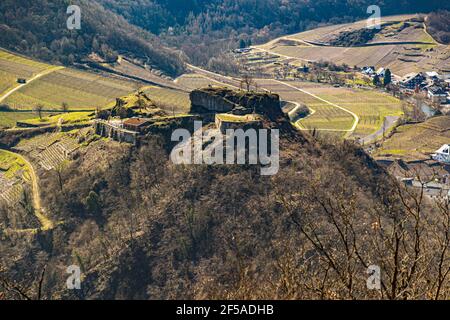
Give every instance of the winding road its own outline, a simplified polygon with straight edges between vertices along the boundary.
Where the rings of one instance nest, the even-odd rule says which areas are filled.
[[[322,98],[303,89],[297,87],[288,83],[277,80],[271,80],[289,87],[293,89],[309,95],[315,98],[332,106],[342,110],[350,114],[354,119],[352,127],[350,129],[334,130],[330,130],[326,129],[329,131],[340,131],[349,133],[346,135],[348,135],[353,132],[356,128],[360,120],[357,114],[347,109],[329,101]]]

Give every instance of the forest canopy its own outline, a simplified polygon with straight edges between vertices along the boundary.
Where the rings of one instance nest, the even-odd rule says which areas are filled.
[[[161,45],[156,37],[150,33],[128,23],[125,19],[110,12],[94,1],[81,0],[76,2],[81,7],[81,30],[68,30],[67,25],[67,20],[69,16],[66,12],[69,5],[74,3],[64,0],[47,1],[43,0],[30,1],[26,0],[2,0],[0,4],[0,46],[42,60],[54,63],[70,64],[84,60],[90,53],[95,53],[107,61],[115,61],[118,54],[124,54],[144,59],[151,65],[162,70],[170,75],[179,75],[183,70],[183,65],[177,54]]]

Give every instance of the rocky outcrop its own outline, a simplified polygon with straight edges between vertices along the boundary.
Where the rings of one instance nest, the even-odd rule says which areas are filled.
[[[207,88],[199,89],[192,91],[190,95],[191,101],[191,112],[204,112],[227,113],[231,113],[239,115],[243,115],[252,113],[256,113],[267,116],[270,119],[275,121],[277,119],[284,116],[280,104],[280,99],[277,94],[240,91],[233,90],[226,88],[211,88]]]
[[[113,116],[118,116],[122,118],[141,117],[166,116],[167,113],[156,106],[152,99],[142,92],[138,92],[116,99],[116,103],[109,113]]]
[[[222,113],[225,112],[229,112],[235,108],[236,104],[226,99],[220,90],[208,88],[206,89],[200,89],[194,90],[190,93],[191,107],[191,111],[196,112],[207,112],[209,111]]]

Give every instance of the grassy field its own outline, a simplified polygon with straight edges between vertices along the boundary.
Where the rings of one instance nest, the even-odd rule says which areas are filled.
[[[6,99],[5,103],[17,109],[29,109],[38,104],[43,105],[45,109],[58,109],[64,101],[66,102],[71,110],[88,109],[94,109],[97,107],[102,107],[119,97],[137,90],[140,85],[136,82],[128,81],[96,74],[79,71],[71,69],[63,69],[51,73],[40,78],[17,91]]]
[[[450,143],[450,116],[441,116],[432,118],[421,124],[412,124],[400,126],[392,136],[383,143],[381,148],[374,153],[374,156],[379,157],[388,157],[392,156],[396,157],[400,157],[411,160],[414,159],[428,159],[430,154],[438,149],[444,144]]]
[[[36,113],[31,111],[29,112],[15,112],[13,111],[9,112],[0,111],[0,128],[7,128],[14,127],[17,121],[24,121],[36,118],[37,117]],[[43,112],[43,116],[46,117],[50,115],[55,114],[53,113]]]
[[[44,116],[42,118],[36,118],[36,114],[34,118],[24,120],[23,122],[35,125],[55,125],[59,123],[62,124],[77,124],[86,123],[93,119],[94,113],[92,112],[70,112],[68,113]]]

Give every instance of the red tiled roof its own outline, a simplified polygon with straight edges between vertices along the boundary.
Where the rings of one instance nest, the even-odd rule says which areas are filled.
[[[144,125],[144,124],[148,123],[148,120],[139,118],[132,118],[124,121],[124,125],[135,126],[139,127],[140,126]]]

